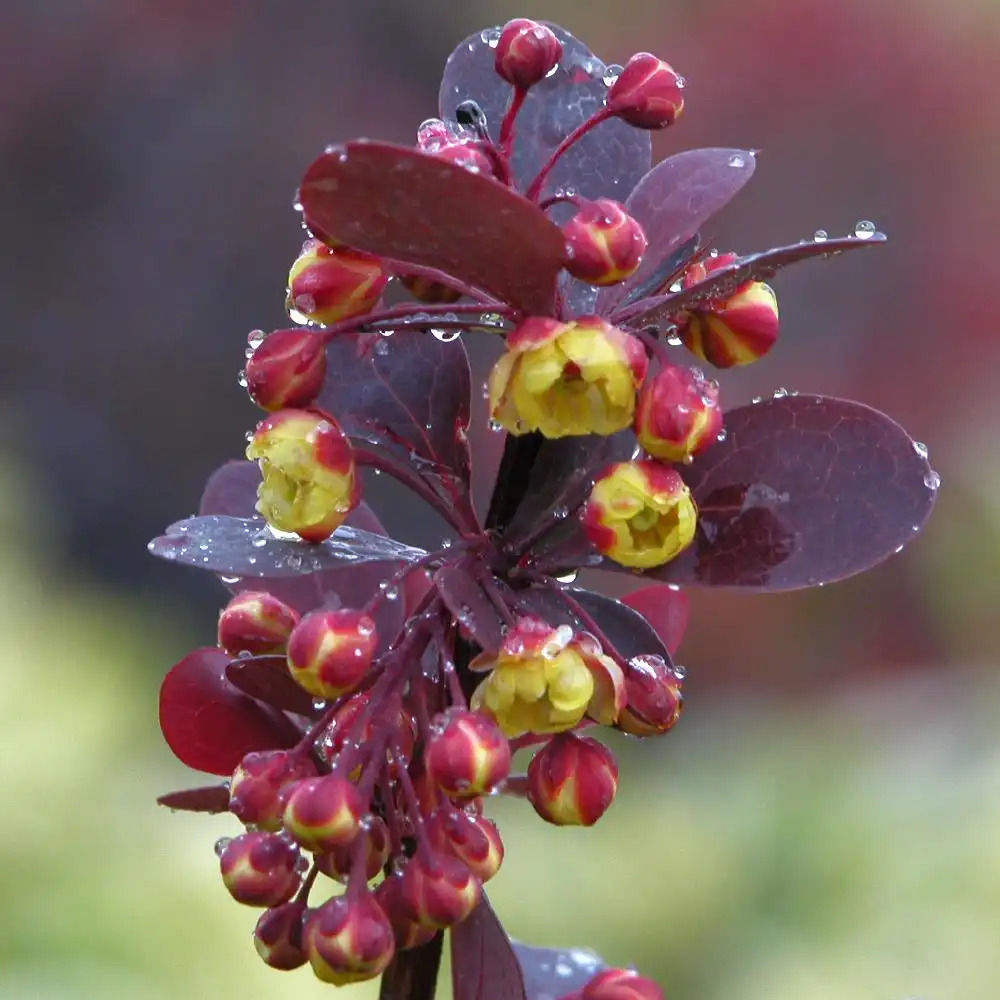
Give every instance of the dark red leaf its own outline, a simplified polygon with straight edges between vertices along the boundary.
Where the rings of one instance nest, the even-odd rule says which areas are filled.
[[[646,621],[652,626],[673,657],[682,642],[688,624],[690,610],[688,596],[677,585],[664,585],[654,584],[635,591],[623,598],[623,603],[641,614]]]
[[[383,974],[380,981],[379,1000],[434,1000],[443,944],[443,932],[438,932],[430,941],[417,947],[397,952]]]
[[[220,813],[228,810],[230,795],[228,785],[213,785],[209,786],[177,791],[165,794],[157,798],[157,803],[173,810],[214,813]]]
[[[231,661],[225,669],[226,678],[243,693],[282,710],[306,716],[316,715],[311,696],[293,680],[287,666],[287,661],[283,655],[240,658]]]
[[[358,141],[331,148],[310,165],[298,191],[306,224],[314,231],[369,252],[405,262],[436,268],[531,314],[548,315],[552,312],[557,277],[563,262],[564,242],[560,231],[539,208],[499,182],[415,149],[369,141]]]
[[[843,579],[876,565],[912,540],[933,509],[938,481],[928,464],[925,450],[890,418],[862,404],[824,397],[799,395],[774,398],[726,413],[727,436],[680,470],[699,505],[699,524],[694,544],[675,561],[643,575],[674,582],[777,591],[807,587]]]
[[[248,752],[291,747],[301,734],[288,717],[241,693],[227,680],[225,670],[232,657],[215,647],[205,647],[191,652],[174,666],[165,677],[160,692],[159,715],[162,732],[170,748],[181,761],[194,769],[221,775],[229,775]]]
[[[563,53],[558,69],[531,89],[516,119],[516,135],[513,148],[513,174],[523,191],[565,136],[605,105],[608,87],[603,80],[608,68],[581,41],[557,25],[548,24],[563,43]],[[567,152],[553,170],[545,186],[546,193],[572,186],[584,198],[610,197],[623,202],[651,165],[651,141],[649,132],[635,129],[616,118],[601,123]],[[456,47],[446,64],[439,95],[440,116],[454,121],[456,107],[465,100],[474,99],[485,112],[492,139],[499,138],[500,127],[512,90],[494,71],[495,49],[490,46],[491,33],[473,34]]]
[[[451,947],[453,996],[455,1000],[526,1000],[525,988],[519,963],[508,937],[486,897],[467,919],[452,929]]]
[[[477,573],[481,571],[490,572],[485,566],[466,561],[444,566],[434,574],[433,582],[440,596],[455,619],[484,651],[495,652],[501,644],[504,624],[496,608],[484,590]]]
[[[625,282],[602,289],[597,299],[597,313],[607,315],[635,289],[648,280],[679,246],[696,234],[705,222],[723,208],[742,188],[754,173],[756,161],[752,152],[734,149],[707,148],[685,151],[661,161],[642,178],[627,200],[625,209],[644,226],[648,244],[644,258],[638,270]]]
[[[597,973],[607,968],[607,964],[594,952],[584,948],[558,949],[534,947],[512,940],[511,944],[521,967],[524,980],[526,1000],[550,1000],[578,993]]]

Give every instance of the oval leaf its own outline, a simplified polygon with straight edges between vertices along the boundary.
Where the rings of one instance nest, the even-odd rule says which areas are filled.
[[[469,917],[453,928],[451,933],[452,979],[454,1000],[526,1000],[525,988],[520,965],[508,937],[485,896],[482,901]]]
[[[306,223],[313,231],[374,254],[436,268],[531,314],[550,315],[553,309],[557,277],[563,262],[564,243],[561,231],[539,208],[499,182],[414,149],[379,142],[359,141],[330,149],[310,165],[298,191]]]
[[[938,481],[927,462],[926,453],[890,418],[862,404],[832,398],[799,395],[775,398],[726,413],[727,436],[680,470],[699,506],[699,523],[694,544],[675,561],[642,575],[672,582],[776,591],[807,587],[843,579],[876,565],[912,540],[933,509]]]
[[[184,790],[168,793],[157,798],[157,803],[173,810],[212,813],[228,812],[230,793],[228,785],[223,784]]]
[[[690,611],[688,596],[676,585],[665,585],[655,584],[637,590],[621,599],[623,603],[639,613],[656,632],[673,657],[681,643],[688,624]]]
[[[172,751],[184,764],[197,770],[223,775],[230,775],[244,756],[251,752],[291,747],[302,735],[288,718],[240,692],[227,680],[225,672],[231,657],[213,646],[193,651],[176,664],[166,675],[160,690],[159,716],[162,732]]]
[[[522,970],[524,980],[526,1000],[552,1000],[576,994],[598,973],[609,967],[595,952],[584,948],[558,949],[532,947],[512,939],[511,944]]]
[[[391,962],[382,975],[380,983],[379,1000],[435,1000],[438,975],[443,947],[443,932],[439,931],[427,943],[404,950],[397,950]]]
[[[310,717],[317,715],[313,705],[312,696],[296,683],[290,674],[285,656],[275,655],[233,659],[226,667],[225,676],[233,685],[245,694],[279,709]]]

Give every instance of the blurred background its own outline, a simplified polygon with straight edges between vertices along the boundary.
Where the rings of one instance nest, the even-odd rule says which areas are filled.
[[[218,882],[213,840],[235,830],[225,817],[173,816],[153,804],[158,792],[198,782],[171,759],[156,726],[156,694],[163,672],[190,647],[210,640],[222,590],[214,581],[149,559],[146,539],[195,509],[204,478],[224,459],[237,456],[256,413],[235,380],[248,330],[282,326],[284,277],[302,238],[291,200],[302,169],[327,142],[363,134],[403,142],[436,110],[437,81],[447,53],[468,33],[521,14],[561,22],[610,63],[651,48],[686,74],[688,109],[678,127],[656,137],[656,157],[703,144],[761,149],[755,180],[715,224],[717,244],[745,252],[872,220],[891,237],[887,248],[785,271],[777,280],[784,336],[766,363],[723,381],[727,406],[781,387],[853,397],[888,411],[928,447],[945,484],[929,529],[902,555],[863,577],[818,591],[771,598],[695,593],[693,623],[680,657],[689,669],[684,723],[664,742],[622,745],[624,780],[616,809],[590,832],[547,829],[519,802],[498,808],[510,858],[491,895],[513,934],[535,944],[593,946],[615,964],[634,963],[662,982],[671,1000],[831,1000],[843,998],[994,1000],[1000,973],[1000,746],[996,578],[1000,567],[1000,399],[990,365],[1000,362],[1000,289],[992,247],[1000,228],[1000,116],[991,97],[1000,50],[1000,8],[986,0],[683,0],[592,5],[538,0],[531,9],[494,3],[268,0],[6,0],[0,11],[0,210],[5,236],[0,285],[6,315],[0,381],[0,622],[5,640],[0,702],[0,747],[8,808],[0,835],[0,997],[9,1000],[313,997],[330,992],[307,975],[266,971],[248,945],[254,914],[231,903]],[[439,529],[388,495],[380,514],[415,543]]]

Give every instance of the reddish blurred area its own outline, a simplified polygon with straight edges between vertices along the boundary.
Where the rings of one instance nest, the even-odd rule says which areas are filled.
[[[435,113],[437,82],[447,52],[468,32],[519,14],[558,20],[610,62],[652,48],[687,76],[688,107],[680,124],[655,140],[659,156],[701,144],[761,149],[756,180],[709,234],[721,248],[748,251],[810,235],[818,227],[842,235],[866,217],[891,235],[888,248],[789,271],[777,280],[784,337],[766,363],[722,380],[729,406],[780,387],[850,396],[887,411],[928,444],[945,486],[926,538],[865,578],[812,593],[769,598],[724,594],[696,595],[691,635],[682,650],[694,689],[723,681],[778,693],[878,671],[984,661],[996,648],[988,589],[998,565],[997,524],[991,433],[1000,422],[989,366],[1000,348],[992,318],[1000,314],[1000,282],[991,279],[1000,214],[995,179],[1000,123],[989,96],[1000,51],[1000,9],[981,2],[874,4],[860,0],[724,0],[619,6],[541,2],[531,11],[495,1],[472,10],[441,1],[367,4],[86,0],[43,5],[11,0],[0,11],[0,59],[7,70],[0,98],[0,191],[6,248],[0,283],[7,314],[3,364],[5,439],[50,490],[66,554],[109,583],[188,602],[206,621],[214,612],[210,585],[147,558],[144,541],[168,522],[192,512],[205,477],[220,461],[236,455],[256,415],[235,382],[246,332],[283,324],[283,281],[301,235],[291,204],[301,170],[328,141],[363,134],[408,143],[419,121]],[[389,496],[389,528],[410,529],[417,514]],[[429,516],[412,541],[431,541],[438,529]],[[476,448],[484,458],[499,443],[484,431]]]

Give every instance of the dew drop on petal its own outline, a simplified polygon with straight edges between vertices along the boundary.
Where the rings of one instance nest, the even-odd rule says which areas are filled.
[[[870,239],[876,232],[877,228],[875,224],[868,220],[860,220],[855,224],[854,231],[854,236],[859,239],[864,240]]]

